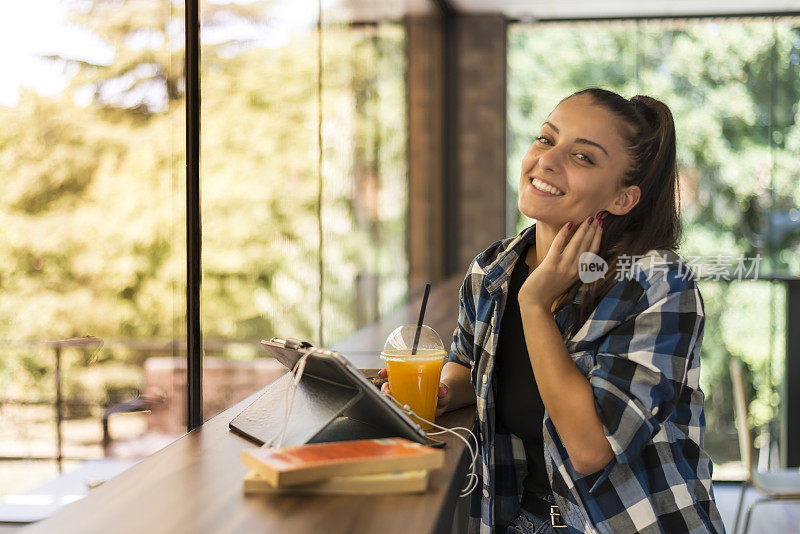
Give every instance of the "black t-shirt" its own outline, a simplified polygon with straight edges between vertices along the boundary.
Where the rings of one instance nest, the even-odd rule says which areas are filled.
[[[528,472],[523,482],[522,506],[537,494],[552,494],[544,460],[543,419],[545,410],[532,369],[523,331],[518,298],[519,290],[530,272],[525,260],[528,248],[534,244],[532,240],[523,250],[512,271],[506,303],[502,317],[497,349],[495,374],[497,415],[508,429],[523,440],[528,468]]]

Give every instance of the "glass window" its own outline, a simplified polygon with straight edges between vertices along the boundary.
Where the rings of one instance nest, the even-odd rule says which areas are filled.
[[[132,0],[121,3],[44,0],[0,8],[0,123],[0,170],[5,182],[0,206],[0,253],[5,260],[0,267],[0,457],[0,496],[24,492],[64,469],[79,468],[86,459],[135,459],[155,451],[186,430],[185,318],[185,105],[183,11],[181,3]],[[332,345],[405,300],[407,264],[405,248],[406,179],[405,32],[396,14],[366,10],[367,20],[334,6],[319,12],[318,2],[201,2],[203,284],[202,317],[206,349],[204,415],[207,419],[266,384],[284,370],[260,352],[258,340],[278,335]]]
[[[700,283],[707,314],[703,352],[702,386],[707,396],[707,447],[715,462],[722,465],[738,459],[727,360],[736,355],[749,365],[757,394],[750,407],[752,419],[764,428],[761,441],[766,444],[777,439],[773,422],[778,404],[775,385],[780,383],[785,353],[785,287],[781,282],[737,281],[736,269],[741,262],[744,275],[764,279],[773,274],[800,275],[800,192],[797,181],[800,170],[800,125],[798,119],[800,95],[800,23],[793,18],[678,21],[674,20],[575,24],[515,24],[508,29],[508,53],[509,187],[510,191],[508,228],[517,231],[531,224],[515,210],[520,161],[545,117],[561,98],[587,86],[602,86],[629,97],[641,93],[661,99],[671,107],[676,123],[684,237],[680,251],[684,257],[731,272],[730,281],[720,277],[703,277]],[[740,476],[718,468],[714,476]]]
[[[293,337],[330,347],[405,300],[407,263],[405,249],[406,184],[404,46],[405,33],[401,24],[380,20],[353,22],[350,14],[331,8],[319,13],[317,2],[281,2],[238,4],[207,1],[202,3],[202,160],[203,276],[202,321],[205,340],[204,415],[206,419],[264,386],[286,370],[259,349],[259,339]]]
[[[0,257],[0,457],[0,495],[24,492],[60,471],[79,467],[86,459],[142,457],[165,445],[185,430],[184,416],[169,407],[180,399],[184,371],[174,358],[183,354],[185,311],[184,192],[183,14],[176,4],[136,0],[123,3],[45,1],[1,4],[0,11],[0,169],[4,191],[0,201]],[[94,335],[92,341],[69,339]]]

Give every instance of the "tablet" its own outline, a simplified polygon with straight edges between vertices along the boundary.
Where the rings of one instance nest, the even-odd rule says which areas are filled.
[[[432,438],[391,399],[383,394],[347,358],[332,350],[315,347],[308,342],[292,339],[273,338],[261,341],[261,346],[288,370],[292,370],[301,357],[308,353],[299,389],[300,393],[291,407],[293,416],[288,421],[293,427],[295,444],[301,443],[398,436],[431,446],[444,446],[443,442]],[[231,429],[259,443],[268,441],[267,436],[275,432],[277,407],[283,399],[291,375],[287,374],[270,385],[264,393],[229,424]]]

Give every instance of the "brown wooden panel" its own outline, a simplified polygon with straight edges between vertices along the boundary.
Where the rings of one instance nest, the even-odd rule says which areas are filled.
[[[506,181],[506,20],[502,15],[491,13],[476,15],[462,15],[455,18],[456,80],[456,124],[454,130],[456,149],[456,197],[449,200],[454,204],[456,214],[456,235],[447,237],[457,241],[455,274],[463,273],[473,258],[492,243],[505,237]]]
[[[435,12],[407,16],[405,20],[407,51],[406,85],[408,106],[407,145],[408,171],[407,246],[409,267],[408,278],[410,293],[415,294],[420,292],[426,282],[439,282],[444,276],[445,227],[444,218],[444,127],[443,58],[444,50],[441,15]]]

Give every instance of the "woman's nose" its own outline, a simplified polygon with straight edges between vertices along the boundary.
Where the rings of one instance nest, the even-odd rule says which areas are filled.
[[[551,172],[558,172],[561,170],[563,157],[562,151],[557,147],[553,147],[541,154],[539,160],[539,165],[543,170]]]

